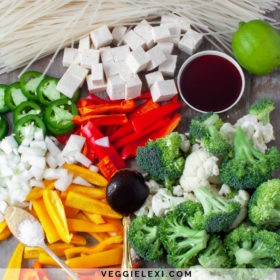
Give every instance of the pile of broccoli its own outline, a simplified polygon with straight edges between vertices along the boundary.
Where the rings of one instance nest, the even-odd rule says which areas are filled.
[[[184,153],[181,148],[183,140],[180,134],[176,132],[174,132],[163,138],[160,138],[155,141],[149,140],[145,147],[138,147],[136,157],[136,161],[139,167],[144,171],[145,171],[156,181],[164,182],[165,186],[170,189],[180,177],[183,171],[184,167],[185,158]]]
[[[207,113],[191,121],[189,136],[192,144],[199,143],[202,148],[219,159],[219,168],[221,183],[231,192],[219,193],[211,187],[199,185],[191,190],[195,201],[188,200],[181,203],[163,216],[150,218],[144,215],[136,217],[131,224],[128,236],[129,241],[137,254],[144,259],[150,261],[158,261],[166,258],[168,263],[176,268],[187,268],[198,264],[204,268],[263,268],[268,269],[280,266],[280,179],[272,179],[273,173],[280,165],[280,153],[275,146],[261,152],[254,147],[252,140],[243,125],[233,127],[234,142],[228,140],[221,131],[223,123],[219,116],[215,113]],[[151,177],[171,189],[183,173],[185,158],[187,154],[182,151],[182,136],[175,132],[163,138],[148,142],[145,147],[138,147],[136,159],[139,166],[142,170],[148,172]],[[266,125],[270,123],[270,114],[274,107],[274,102],[266,98],[257,101],[249,108],[249,115],[255,115],[254,121]],[[242,196],[236,199],[237,193],[246,193],[246,204],[243,203]],[[236,273],[236,277],[242,279],[242,274]],[[249,192],[251,196],[247,207],[249,196]]]

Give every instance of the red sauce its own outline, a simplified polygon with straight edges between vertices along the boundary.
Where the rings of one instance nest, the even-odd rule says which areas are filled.
[[[238,99],[242,85],[242,79],[240,73],[233,64],[226,59],[222,57],[214,55],[206,55],[197,58],[190,62],[182,72],[180,82],[181,91],[186,101],[191,105],[197,109],[208,112],[211,111],[216,112],[221,111],[232,105]]]

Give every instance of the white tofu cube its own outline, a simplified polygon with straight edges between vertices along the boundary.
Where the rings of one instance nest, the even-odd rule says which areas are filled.
[[[128,66],[129,66],[133,73],[137,73],[145,69],[150,61],[149,55],[144,51],[142,47],[140,47],[130,53],[127,57],[126,62]]]
[[[174,23],[164,23],[166,24],[161,24],[161,26],[168,29],[170,33],[170,39],[167,41],[173,42],[177,44],[179,42],[181,34],[181,28],[178,24]]]
[[[131,77],[135,75],[133,72],[127,64],[126,62],[120,62],[118,63],[119,69],[119,75],[120,75],[122,79],[127,80],[131,78]]]
[[[154,42],[166,41],[167,40],[171,38],[171,35],[169,29],[166,27],[161,26],[157,26],[152,28],[152,34]]]
[[[154,42],[152,32],[152,27],[147,21],[143,20],[134,28],[135,33],[137,33],[145,42],[148,49],[154,46]]]
[[[198,49],[202,42],[203,36],[203,35],[197,32],[190,29],[190,31],[189,29],[180,41],[179,40],[178,47],[179,49],[188,54],[191,55]]]
[[[172,23],[179,25],[181,29],[181,31],[183,31],[185,32],[189,30],[191,25],[191,22],[186,18],[172,14],[166,14],[161,16],[161,24]]]
[[[175,72],[176,68],[177,59],[177,55],[169,55],[168,54],[167,59],[164,63],[159,66],[159,71],[164,75],[162,76],[169,77],[174,77]]]
[[[63,75],[59,81],[57,85],[56,89],[61,92],[65,95],[70,98],[72,98],[74,94],[77,90],[83,83],[88,73],[88,70],[83,68],[80,66],[75,64],[71,64],[70,66]]]
[[[112,31],[113,43],[114,44],[116,45],[122,41],[125,34],[127,30],[127,27],[123,26],[117,26],[115,27],[114,27]]]
[[[84,49],[90,49],[90,40],[89,36],[87,36],[79,40],[79,43],[78,50],[81,51]]]
[[[163,81],[158,81],[154,83],[150,90],[151,90],[151,95],[154,102],[166,101],[171,99],[171,98],[177,94],[177,89],[174,80],[165,80]]]
[[[149,71],[154,69],[164,62],[166,61],[166,56],[163,51],[162,51],[158,45],[156,45],[151,49],[147,51],[147,55],[148,54],[151,61],[149,63],[147,67],[148,72]]]
[[[170,42],[161,42],[157,43],[157,44],[161,50],[162,50],[165,55],[170,55],[173,51],[174,47],[174,43]]]
[[[72,48],[66,48],[64,49],[63,60],[63,67],[68,67],[72,64],[78,64],[79,62],[79,54],[78,49]]]
[[[126,79],[125,94],[125,98],[126,100],[133,99],[141,95],[142,83],[138,75],[135,75],[127,80]]]
[[[155,82],[159,81],[163,81],[164,79],[162,73],[160,71],[156,71],[145,75],[145,77],[148,87],[151,88]]]
[[[100,50],[90,49],[82,49],[81,52],[81,59],[80,63],[82,67],[84,67],[88,69],[91,69],[91,65],[99,63]]]
[[[125,81],[118,75],[114,75],[116,76],[109,77],[107,81],[107,92],[111,100],[120,100],[125,98]]]
[[[110,77],[117,75],[118,75],[119,71],[119,63],[112,61],[107,62],[103,63],[103,67],[107,80]]]
[[[130,30],[129,32],[125,34],[123,42],[128,45],[132,50],[135,50],[140,47],[145,48],[146,45],[144,40],[138,35],[137,34],[134,30]]]
[[[125,60],[130,52],[129,46],[128,45],[125,45],[117,47],[111,49],[111,50],[113,57],[114,61],[117,62],[125,61]]]
[[[101,60],[103,63],[115,60],[113,58],[112,52],[110,47],[104,47],[106,48],[101,48],[100,51]]]
[[[92,79],[92,77],[93,76],[89,75],[86,77],[87,85],[89,93],[98,93],[106,91],[107,87],[107,85],[104,81],[103,84],[95,84]]]
[[[109,45],[110,45],[113,39],[112,35],[109,29],[106,25],[103,26],[91,32],[90,34],[94,47],[98,49],[99,48]]]
[[[100,85],[104,84],[104,78],[103,65],[100,63],[96,63],[98,64],[92,64],[91,70],[91,74],[92,80],[95,84],[100,84]]]

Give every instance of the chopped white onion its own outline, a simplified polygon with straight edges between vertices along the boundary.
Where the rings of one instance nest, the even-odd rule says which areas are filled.
[[[80,152],[82,149],[86,140],[87,139],[81,136],[72,134],[69,139],[66,145],[62,151],[62,155],[65,156],[69,155],[73,155],[77,152]]]
[[[2,200],[1,202],[0,200],[0,211],[1,213],[5,213],[6,210],[8,206],[6,202]]]
[[[39,168],[44,169],[46,166],[46,161],[45,157],[35,156],[27,154],[23,154],[21,158],[22,161],[24,162],[28,162],[30,165],[35,166]]]
[[[46,159],[46,161],[50,168],[55,168],[59,165],[58,164],[54,156],[50,153],[48,153]]]
[[[42,181],[32,179],[29,183],[31,187],[37,187],[44,188],[44,185]]]
[[[7,154],[9,154],[13,152],[13,149],[15,149],[19,146],[18,145],[16,141],[13,136],[9,136],[5,138],[1,141],[0,146],[3,151]]]
[[[67,177],[68,173],[66,169],[62,168],[55,169],[51,168],[49,168],[45,170],[43,177],[44,178],[48,180],[60,179],[63,178]]]
[[[54,183],[55,188],[60,191],[65,191],[69,186],[72,182],[73,178],[73,173],[69,173],[71,174],[68,174],[66,178],[62,178],[58,180]]]
[[[38,180],[42,180],[43,178],[44,169],[34,166],[32,166],[30,170],[30,171],[37,181]]]
[[[89,168],[90,170],[94,172],[98,172],[99,170],[99,168],[97,166],[93,165],[92,164]]]
[[[74,178],[73,183],[79,185],[90,187],[92,187],[92,185],[88,182],[82,178],[78,176]]]
[[[56,145],[51,139],[51,138],[47,136],[45,139],[45,142],[48,150],[54,157],[59,156],[57,155],[61,153],[60,149],[56,146]]]
[[[91,159],[90,161],[86,156],[79,152],[78,151],[75,155],[75,160],[83,165],[87,167],[89,167],[91,163]]]
[[[106,137],[98,138],[100,139],[95,140],[95,144],[103,147],[110,147],[109,139],[107,135]]]

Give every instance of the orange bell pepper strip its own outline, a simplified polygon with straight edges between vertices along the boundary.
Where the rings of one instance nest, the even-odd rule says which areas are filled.
[[[25,269],[21,269],[20,272],[19,280],[41,280],[40,277],[35,269],[27,268]],[[41,279],[43,280],[43,278]]]
[[[39,279],[42,280],[50,280],[50,278],[46,272],[43,268],[42,264],[37,260],[33,263],[33,267],[39,276]]]
[[[103,241],[96,245],[88,247],[76,247],[70,248],[65,250],[65,255],[67,259],[71,258],[75,255],[83,253],[86,254],[92,254],[104,251],[109,249],[110,245],[115,244],[119,244],[123,243],[123,236],[113,236]]]
[[[80,210],[75,208],[64,206],[65,212],[67,218],[75,218],[79,212]],[[65,199],[67,195],[68,194],[66,194]]]
[[[67,220],[68,224],[68,227],[70,232],[114,232],[118,230],[117,226],[112,224],[105,224],[97,225],[91,222],[77,219],[69,219]]]
[[[54,266],[59,267],[59,266],[50,256],[45,253],[40,253],[39,256],[38,261],[43,265]],[[63,260],[62,260],[63,262],[65,261]]]
[[[100,171],[104,177],[108,180],[112,177],[114,173],[118,171],[118,169],[114,163],[108,155],[101,160],[99,162],[97,165]]]
[[[65,261],[66,265],[70,267],[71,268],[90,268],[105,267],[117,265],[121,264],[122,262],[123,249],[121,248],[117,248],[115,249],[109,250],[89,255],[80,257],[72,258]]]
[[[100,224],[104,224],[105,222],[102,216],[98,214],[95,214],[87,212],[83,211],[85,212],[83,212],[86,217],[91,221],[94,223],[99,225]]]
[[[69,233],[64,207],[60,198],[57,192],[57,191],[48,190],[44,190],[43,194],[43,198],[45,206],[48,212],[51,219],[57,230],[57,232],[61,239],[62,240],[67,243],[71,243],[70,242],[72,238],[72,234]]]
[[[34,209],[36,213],[38,218],[42,225],[46,235],[47,241],[51,244],[61,239],[56,228],[52,220],[43,200],[44,199],[41,199],[37,200],[31,201]]]
[[[116,233],[117,232],[121,234],[123,233],[123,225],[121,220],[119,219],[115,219],[106,217],[104,218],[106,223],[114,225],[117,229]]]
[[[83,125],[81,124],[88,122],[86,121],[91,121],[94,125],[101,126],[121,125],[127,124],[128,122],[128,120],[125,114],[114,114],[110,115],[94,115],[82,116],[76,115],[71,121],[79,125]],[[83,109],[85,108],[81,108],[81,110]]]
[[[81,246],[86,245],[87,242],[85,237],[83,236],[81,236],[77,234],[73,234],[73,236],[71,240],[71,244],[73,244]]]
[[[0,233],[1,233],[7,228],[7,224],[5,220],[3,220],[0,224]]]
[[[102,199],[106,197],[106,190],[93,187],[87,187],[74,184],[71,184],[67,189],[66,191],[61,193],[61,196],[64,197],[64,194],[66,198],[68,192],[71,191],[73,191],[87,196],[93,198],[98,199]]]
[[[11,236],[11,233],[8,227],[6,227],[0,234],[0,241],[2,241],[6,239]]]
[[[79,108],[79,111],[82,116],[94,115],[111,112],[118,112],[125,113],[130,112],[134,109],[136,108],[136,104],[134,100],[125,100],[118,103],[114,103],[91,105]]]
[[[69,164],[64,164],[64,168],[66,168],[69,172],[70,173],[74,173],[75,176],[79,176],[81,177],[90,183],[91,183],[98,186],[105,187],[107,186],[108,182],[103,176],[96,172],[90,170],[86,168],[81,167],[77,165]]]
[[[88,197],[84,195],[71,191],[70,191],[67,196],[66,200],[65,201],[65,205],[71,207],[79,209],[90,213],[99,214],[103,216],[114,218],[122,218],[122,216],[118,213],[111,209],[111,207],[107,204],[98,200],[91,198]]]
[[[4,275],[3,280],[14,280],[19,279],[20,271],[22,264],[23,255],[24,251],[24,245],[20,243],[19,243],[16,248],[10,260]]]
[[[48,246],[56,255],[60,257],[65,255],[64,251],[67,249],[74,247],[74,245],[66,243],[64,243],[58,242],[60,243],[49,244]],[[24,250],[24,259],[34,259],[39,258],[39,254],[41,253],[45,253],[45,252],[42,248],[34,247],[28,247],[26,246]]]

